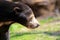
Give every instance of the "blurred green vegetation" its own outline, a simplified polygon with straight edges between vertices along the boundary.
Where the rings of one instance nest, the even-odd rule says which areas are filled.
[[[57,17],[53,18],[50,18],[52,17],[46,19],[40,20],[39,21],[39,22],[41,26],[35,29],[29,29],[18,23],[15,23],[10,26],[10,40],[60,40],[60,20],[59,22],[60,18],[55,18]]]

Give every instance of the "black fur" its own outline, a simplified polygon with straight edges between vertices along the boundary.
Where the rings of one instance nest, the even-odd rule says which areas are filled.
[[[32,11],[31,10],[28,6],[22,3],[17,3],[5,1],[0,1],[0,24],[3,24],[1,25],[0,26],[0,40],[9,40],[9,27],[12,23],[16,22],[20,23],[25,26],[26,26],[27,22],[27,18],[25,17],[27,17],[27,13],[30,14],[31,14]],[[8,22],[11,21],[11,23]],[[7,23],[6,24],[6,22],[7,22]],[[9,24],[8,25],[8,23],[9,23]]]

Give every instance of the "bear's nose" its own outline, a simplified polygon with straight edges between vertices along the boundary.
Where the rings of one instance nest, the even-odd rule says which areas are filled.
[[[39,27],[41,25],[38,24],[34,27]]]

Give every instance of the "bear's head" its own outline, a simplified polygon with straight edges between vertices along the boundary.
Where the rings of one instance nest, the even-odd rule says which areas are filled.
[[[31,10],[31,8],[24,4],[22,5],[22,3],[20,3],[21,4],[17,3],[17,6],[15,6],[13,11],[15,12],[15,18],[14,19],[15,22],[21,23],[23,25],[29,28],[37,28],[39,25],[38,21],[36,20],[36,18],[34,17],[33,11]],[[18,4],[19,4],[19,5]]]

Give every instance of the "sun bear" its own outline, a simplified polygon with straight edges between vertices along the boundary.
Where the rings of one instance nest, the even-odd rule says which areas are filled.
[[[9,40],[9,27],[12,23],[17,22],[27,27],[28,28],[37,28],[39,25],[38,21],[35,19],[33,12],[30,7],[20,2],[14,2],[4,1],[0,0],[0,40]]]

